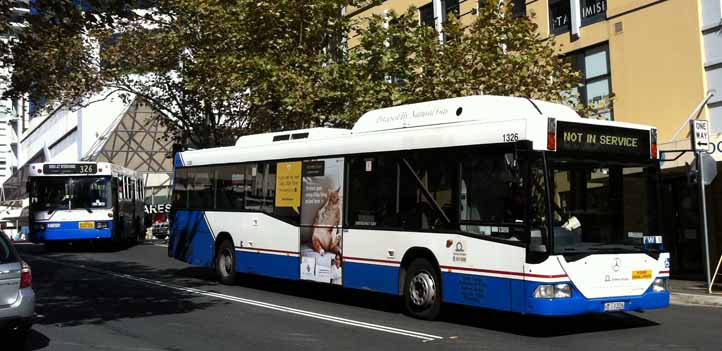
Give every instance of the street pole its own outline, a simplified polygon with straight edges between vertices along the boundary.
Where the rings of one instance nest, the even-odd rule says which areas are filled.
[[[697,180],[699,187],[699,203],[701,223],[701,227],[704,244],[704,259],[705,257],[704,269],[708,291],[711,286],[710,265],[710,258],[708,234],[708,227],[706,203],[705,183],[712,180],[715,175],[705,173],[704,166],[704,162],[702,158],[703,153],[707,152],[707,147],[709,143],[709,124],[707,120],[689,120],[691,148],[695,153],[697,164]]]
[[[701,156],[702,151],[695,151],[697,162],[698,176],[697,178],[699,187],[701,216],[702,232],[704,244],[704,253],[705,263],[704,270],[708,289],[711,286],[710,269],[709,244],[708,239],[708,227],[706,203],[705,185],[702,176],[704,173],[704,163]]]

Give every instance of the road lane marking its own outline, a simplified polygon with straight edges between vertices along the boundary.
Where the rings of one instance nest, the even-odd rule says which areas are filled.
[[[134,281],[181,291],[193,294],[222,299],[268,309],[331,322],[394,334],[406,336],[419,339],[425,342],[444,339],[443,337],[435,335],[370,323],[299,309],[229,295],[171,284],[160,281],[100,269],[81,264],[72,263],[65,261],[31,255],[35,259],[56,262],[67,266]]]

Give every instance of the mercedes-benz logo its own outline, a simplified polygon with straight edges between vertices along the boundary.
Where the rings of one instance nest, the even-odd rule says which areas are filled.
[[[621,259],[617,258],[614,259],[614,263],[612,267],[612,268],[614,272],[618,272],[620,270],[621,266]]]

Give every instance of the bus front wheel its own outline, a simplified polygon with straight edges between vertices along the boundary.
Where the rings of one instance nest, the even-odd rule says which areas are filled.
[[[215,265],[216,270],[219,280],[222,284],[230,285],[235,283],[236,276],[235,253],[234,247],[230,240],[223,240],[217,248],[216,254]]]
[[[441,280],[437,269],[427,259],[419,258],[411,262],[406,270],[403,299],[405,310],[412,316],[420,319],[433,320],[439,315],[441,306]]]

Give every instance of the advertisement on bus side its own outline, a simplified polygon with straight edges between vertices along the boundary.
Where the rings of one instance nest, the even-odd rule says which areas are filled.
[[[342,285],[342,231],[343,185],[344,163],[343,157],[327,159],[304,161],[302,167],[302,193],[300,243],[301,268],[300,276],[302,280],[308,280]]]

